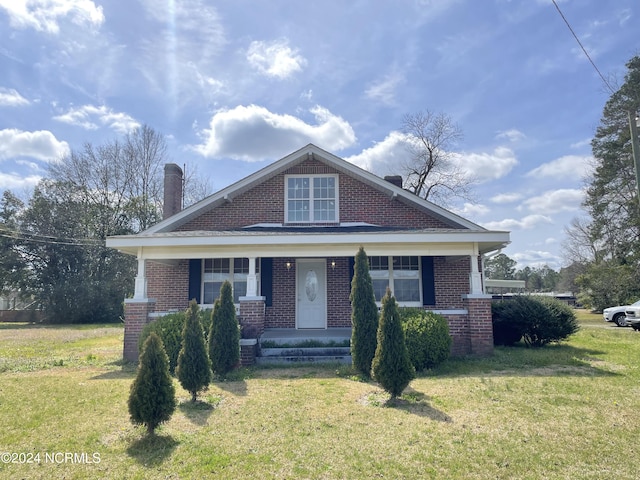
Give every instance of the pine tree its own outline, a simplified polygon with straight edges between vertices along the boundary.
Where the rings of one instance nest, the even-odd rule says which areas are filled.
[[[396,301],[388,287],[386,293],[382,300],[382,313],[377,332],[377,346],[372,365],[373,378],[391,395],[392,401],[401,394],[415,376],[415,370],[410,360],[406,346],[400,318]]]
[[[182,344],[178,359],[178,363],[176,371],[177,376],[183,388],[191,393],[192,397],[192,403],[196,401],[198,391],[206,389],[210,383],[211,375],[211,362],[207,350],[202,326],[198,316],[198,306],[195,300],[192,300],[186,313],[186,317],[182,335]]]
[[[378,326],[378,310],[375,299],[372,281],[369,271],[368,259],[363,247],[361,247],[355,257],[354,272],[350,297],[352,309],[351,317],[352,327],[351,347],[352,363],[357,370],[368,377],[371,372],[371,366],[376,350],[376,338]]]
[[[240,349],[239,342],[240,338],[239,327],[235,312],[235,306],[233,302],[232,289],[230,282],[226,281],[221,285],[220,296],[216,301],[213,309],[211,329],[209,335],[209,355],[213,373],[220,375],[224,375],[230,371],[238,364],[240,357]]]
[[[168,359],[161,340],[155,333],[151,333],[145,342],[139,358],[139,365],[136,378],[131,386],[130,395],[128,401],[128,407],[131,423],[146,425],[148,434],[153,435],[157,426],[169,420],[176,407],[175,390],[172,379],[169,373]]]

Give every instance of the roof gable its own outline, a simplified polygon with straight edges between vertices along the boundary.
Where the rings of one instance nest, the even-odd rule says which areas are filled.
[[[143,234],[161,233],[174,231],[194,219],[215,208],[226,204],[244,193],[278,175],[287,171],[308,160],[312,159],[323,163],[339,172],[367,185],[389,197],[428,214],[436,218],[450,228],[485,231],[484,228],[430,202],[420,198],[405,190],[312,144],[308,145],[302,148],[225,188],[209,196],[197,203],[147,229]]]

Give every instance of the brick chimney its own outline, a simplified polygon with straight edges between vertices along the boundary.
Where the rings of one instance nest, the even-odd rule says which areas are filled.
[[[164,188],[163,211],[163,220],[181,211],[182,207],[183,173],[182,169],[176,164],[172,163],[164,165]]]
[[[403,181],[402,176],[398,175],[388,175],[390,176],[385,176],[384,179],[385,180],[394,185],[398,187],[402,188],[402,185]]]

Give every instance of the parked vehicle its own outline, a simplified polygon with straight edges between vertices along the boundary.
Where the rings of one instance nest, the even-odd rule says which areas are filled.
[[[637,331],[640,330],[640,305],[636,307],[636,304],[629,306],[625,311],[626,315],[625,320],[627,324]]]
[[[613,322],[617,325],[621,327],[628,326],[626,318],[626,310],[631,307],[640,307],[640,299],[631,305],[610,307],[603,310],[603,317],[606,322]]]

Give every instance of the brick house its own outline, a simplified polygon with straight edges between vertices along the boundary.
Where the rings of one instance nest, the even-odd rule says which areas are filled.
[[[417,306],[446,315],[453,338],[452,355],[492,353],[491,296],[483,294],[482,256],[509,244],[509,232],[490,231],[402,189],[400,177],[378,177],[311,144],[285,157],[181,211],[182,172],[176,164],[165,165],[165,219],[140,234],[109,237],[106,245],[137,257],[138,263],[134,297],[125,301],[125,323],[124,358],[137,360],[137,339],[144,324],[161,313],[186,308],[192,298],[204,307],[212,305],[224,280],[231,281],[242,327],[255,338],[268,329],[326,329],[350,327],[350,287],[354,256],[361,245],[368,254],[376,298],[379,302],[388,284],[401,306]]]

